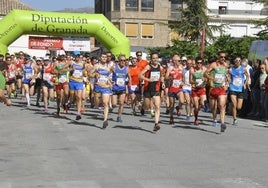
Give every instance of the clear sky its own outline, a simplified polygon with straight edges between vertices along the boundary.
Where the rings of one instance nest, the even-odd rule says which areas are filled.
[[[50,11],[61,10],[67,8],[81,8],[91,6],[89,7],[94,7],[94,0],[21,0],[19,1],[30,6],[38,10],[43,11]]]

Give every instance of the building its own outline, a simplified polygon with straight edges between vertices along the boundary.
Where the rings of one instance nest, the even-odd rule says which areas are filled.
[[[221,34],[229,34],[233,37],[240,38],[244,36],[253,36],[264,28],[258,28],[251,22],[254,20],[258,20],[266,18],[268,14],[267,9],[262,3],[257,3],[250,0],[207,0],[208,13],[207,13],[210,18],[210,24],[217,25],[226,24],[225,32]],[[222,33],[215,33],[216,36],[218,36]]]
[[[168,26],[168,23],[175,20],[180,17],[180,10],[184,8],[183,0],[95,0],[95,13],[102,13],[116,25],[120,31],[130,39],[131,48],[134,53],[138,49],[144,49],[148,47],[164,47],[172,44],[171,39],[177,36],[173,34]],[[215,37],[221,34],[229,34],[233,37],[242,37],[245,35],[252,36],[263,28],[257,28],[250,22],[253,20],[264,18],[268,11],[265,8],[263,4],[254,2],[247,0],[207,0],[207,5],[208,9],[207,13],[210,18],[209,24],[217,25],[228,24],[223,33],[215,33]]]
[[[142,50],[148,47],[164,47],[170,44],[172,36],[170,28],[168,26],[169,21],[177,18],[179,15],[178,9],[182,6],[182,0],[95,0],[95,13],[102,13],[115,24],[122,33],[129,38],[131,45],[131,51]]]

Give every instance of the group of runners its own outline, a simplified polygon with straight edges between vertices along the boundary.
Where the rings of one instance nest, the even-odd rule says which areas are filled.
[[[228,61],[225,52],[221,51],[213,61],[205,62],[200,56],[194,59],[190,58],[182,57],[178,54],[174,54],[171,58],[163,57],[160,59],[158,53],[152,53],[149,60],[142,59],[142,51],[137,51],[135,56],[127,57],[123,54],[116,57],[110,52],[102,53],[99,58],[80,55],[73,56],[67,55],[62,55],[52,58],[48,56],[44,58],[37,58],[33,59],[21,52],[17,56],[8,54],[4,55],[0,55],[0,99],[8,105],[11,105],[11,96],[16,97],[19,92],[26,100],[27,106],[31,106],[31,95],[37,94],[36,103],[38,107],[43,100],[44,112],[48,112],[49,108],[49,101],[55,98],[57,104],[56,117],[59,117],[61,113],[67,113],[70,107],[76,107],[76,120],[80,120],[85,109],[85,101],[91,102],[91,107],[103,109],[103,130],[108,126],[108,115],[116,106],[118,110],[117,122],[123,122],[122,115],[125,104],[130,101],[133,116],[138,114],[144,115],[146,111],[150,111],[154,121],[153,131],[158,131],[160,128],[160,109],[162,102],[165,106],[166,112],[170,117],[170,124],[175,124],[174,115],[180,116],[183,106],[185,107],[186,117],[186,121],[191,121],[190,116],[194,115],[194,125],[199,126],[199,120],[198,115],[201,108],[211,108],[213,122],[212,126],[220,125],[221,132],[226,131],[225,117],[226,111],[227,97],[229,94],[232,107],[233,125],[237,125],[237,110],[241,109],[243,102],[244,90],[249,89],[250,79],[248,71],[241,63],[246,60],[237,55],[232,62]],[[218,124],[217,117],[218,112],[221,116]]]

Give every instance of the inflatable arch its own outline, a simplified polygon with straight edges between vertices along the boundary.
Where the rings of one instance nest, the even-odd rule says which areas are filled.
[[[25,34],[46,35],[53,36],[66,36],[87,37],[91,36],[95,37],[98,41],[115,55],[124,54],[129,58],[130,52],[130,46],[129,41],[103,14],[84,14],[70,13],[48,12],[31,11],[19,10],[13,10],[3,18],[0,22],[0,54],[6,53],[9,45],[22,35]]]

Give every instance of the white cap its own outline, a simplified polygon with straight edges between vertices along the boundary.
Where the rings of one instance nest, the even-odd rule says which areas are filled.
[[[46,60],[50,60],[49,56],[46,56],[42,59]]]
[[[187,61],[187,59],[184,55],[181,59],[182,61],[185,60]]]

